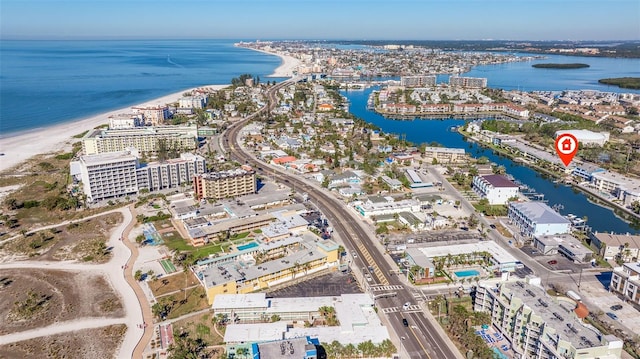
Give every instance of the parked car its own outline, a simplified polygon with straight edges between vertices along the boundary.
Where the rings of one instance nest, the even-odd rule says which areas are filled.
[[[551,260],[547,262],[549,265],[553,265],[557,264],[557,260]]]
[[[610,307],[610,309],[615,311],[620,310],[624,307],[623,306],[619,304],[618,305],[614,305]]]
[[[610,318],[614,320],[618,320],[617,314],[616,316],[614,313],[608,312],[605,314],[610,317]]]

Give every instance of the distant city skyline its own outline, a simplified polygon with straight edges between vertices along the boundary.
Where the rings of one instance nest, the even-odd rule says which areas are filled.
[[[387,0],[268,0],[23,0],[3,0],[0,16],[0,39],[169,39],[192,38],[233,39],[316,39],[339,40],[593,40],[640,40],[640,0]]]

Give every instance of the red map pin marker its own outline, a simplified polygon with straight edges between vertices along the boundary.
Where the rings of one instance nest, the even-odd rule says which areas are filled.
[[[557,136],[555,143],[555,148],[558,155],[567,168],[578,151],[578,140],[574,135],[567,133]]]

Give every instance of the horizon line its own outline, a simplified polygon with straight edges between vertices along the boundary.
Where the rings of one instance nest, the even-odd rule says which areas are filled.
[[[348,41],[371,42],[380,42],[385,41],[390,42],[394,41],[399,42],[411,42],[428,41],[443,42],[447,41],[452,42],[467,42],[471,41],[478,42],[502,42],[506,41],[519,42],[623,42],[627,43],[640,42],[640,39],[611,39],[605,40],[583,39],[579,40],[575,39],[550,39],[542,40],[520,39],[368,39],[346,38],[278,38],[264,38],[266,39],[252,38],[206,37],[140,37],[136,36],[128,37],[113,37],[109,36],[101,37],[32,37],[10,36],[8,37],[0,37],[0,41],[142,41],[151,41],[210,40],[247,41],[254,42],[283,41]]]

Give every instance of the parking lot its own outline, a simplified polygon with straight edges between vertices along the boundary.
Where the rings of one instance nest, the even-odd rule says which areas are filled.
[[[554,271],[563,271],[575,273],[579,273],[582,269],[591,268],[590,263],[575,263],[564,256],[560,254],[546,255],[541,254],[538,250],[530,246],[524,246],[519,249],[523,252],[534,259],[542,265],[547,268]]]
[[[268,297],[277,297],[281,298],[298,297],[331,296],[338,296],[342,294],[362,293],[355,278],[349,273],[343,273],[338,271],[327,274],[283,288],[277,290],[272,292],[267,292]]]
[[[592,303],[605,313],[612,313],[617,317],[617,321],[612,319],[606,315],[602,315],[601,319],[607,322],[618,322],[632,331],[632,333],[640,333],[640,312],[634,308],[629,304],[625,303],[614,294],[608,292],[605,288],[598,286],[590,286],[582,286],[581,291],[583,296],[588,298],[588,301]],[[612,310],[611,307],[617,305],[622,306],[622,308],[618,310]],[[592,307],[590,311],[595,311]]]

